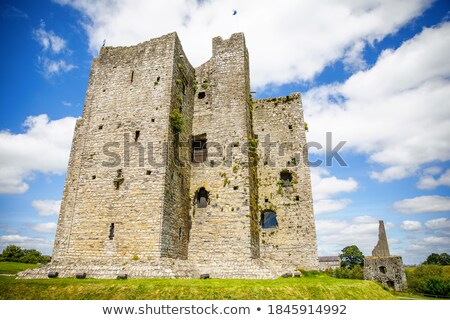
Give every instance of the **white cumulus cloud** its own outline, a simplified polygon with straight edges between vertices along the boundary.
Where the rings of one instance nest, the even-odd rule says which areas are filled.
[[[356,191],[358,185],[357,181],[352,178],[342,179],[330,175],[329,171],[323,168],[315,167],[317,168],[311,168],[311,172],[312,188],[314,204],[314,210],[315,214],[334,212],[344,209],[351,203],[351,200],[344,198],[335,199],[340,193],[348,193]]]
[[[422,225],[420,221],[418,221],[406,220],[402,222],[400,226],[401,229],[407,231],[417,231],[421,229],[422,227]]]
[[[450,219],[448,218],[436,218],[438,219],[433,219],[429,220],[426,222],[425,223],[426,226],[431,229],[450,229]]]
[[[38,172],[56,174],[63,174],[67,167],[71,144],[76,118],[71,117],[67,117],[57,120],[50,120],[46,114],[36,116],[32,116],[28,117],[24,124],[25,132],[23,133],[15,134],[8,131],[0,131],[0,193],[25,193],[28,189],[27,179],[32,178],[34,172]]]
[[[39,215],[44,216],[56,215],[59,214],[61,204],[61,200],[36,200],[32,201],[32,207],[37,211]]]
[[[106,38],[107,45],[116,46],[131,45],[175,31],[180,37],[187,56],[193,65],[197,66],[208,60],[211,54],[211,38],[215,36],[229,37],[232,33],[240,31],[245,33],[250,54],[252,87],[261,88],[271,83],[277,85],[297,81],[311,80],[327,66],[337,60],[345,57],[347,65],[357,69],[365,66],[360,52],[365,46],[396,32],[399,28],[421,14],[433,2],[429,0],[380,0],[316,1],[312,0],[298,1],[281,1],[261,0],[256,3],[249,1],[230,2],[214,0],[210,1],[182,0],[153,2],[144,0],[131,2],[124,0],[102,0],[93,2],[82,0],[57,0],[60,4],[69,5],[80,11],[86,18],[83,25],[89,37],[90,51],[95,54]],[[237,10],[237,14],[233,17],[232,9]]]
[[[12,234],[10,235],[0,235],[0,252],[9,245],[15,245],[20,247],[23,249],[35,249],[40,251],[44,254],[50,254],[52,250],[53,246],[53,239],[48,239],[41,237],[32,237],[24,236],[17,234]]]
[[[303,97],[303,103],[310,130],[308,136],[313,141],[317,141],[324,145],[325,132],[332,131],[334,141],[348,141],[343,149],[366,154],[370,162],[378,164],[382,169],[371,172],[370,176],[381,182],[396,180],[416,175],[421,165],[436,161],[450,161],[450,109],[447,104],[450,99],[450,59],[446,56],[450,49],[450,41],[442,41],[450,37],[450,23],[446,23],[430,28],[426,28],[419,34],[404,43],[396,50],[384,50],[373,67],[369,69],[355,73],[346,82],[317,87],[307,92]],[[435,182],[440,185],[447,182],[443,181]]]
[[[450,212],[450,197],[434,195],[432,196],[421,196],[413,198],[405,199],[394,203],[394,208],[401,213],[409,214],[410,213],[429,213],[446,212]]]
[[[428,175],[426,171],[420,178],[417,184],[417,188],[422,189],[433,189],[439,186],[450,186],[450,169],[447,169],[442,175],[437,178],[433,177],[433,175],[429,174],[430,170],[428,170]]]
[[[48,222],[50,223],[42,223],[33,225],[32,228],[35,231],[45,233],[55,233],[57,226],[57,224],[53,222]]]
[[[67,56],[71,54],[71,52],[67,47],[67,41],[61,37],[57,35],[51,30],[46,30],[45,22],[41,20],[39,28],[33,30],[34,39],[41,45],[42,51],[40,55],[38,55],[38,62],[42,72],[45,77],[48,78],[65,73],[77,67],[73,64],[69,63],[61,55]]]
[[[370,255],[371,251],[377,242],[379,221],[377,219],[371,216],[363,215],[365,216],[355,216],[352,220],[328,219],[316,219],[316,226],[318,241],[319,255],[338,255],[344,246],[357,245],[362,252],[366,255]],[[392,223],[385,223],[386,228],[392,227]],[[390,243],[393,239],[389,239]]]
[[[66,48],[66,41],[62,38],[58,36],[52,31],[46,31],[45,21],[41,20],[40,27],[32,32],[35,38],[39,43],[42,47],[44,51],[51,49],[50,50],[54,53],[59,53]]]

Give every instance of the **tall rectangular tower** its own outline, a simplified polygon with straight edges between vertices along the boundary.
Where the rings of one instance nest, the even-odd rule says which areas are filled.
[[[213,39],[213,54],[210,60],[196,69],[198,88],[194,104],[193,144],[195,156],[192,168],[191,196],[194,200],[191,212],[192,218],[192,227],[189,256],[209,272],[217,265],[224,269],[229,265],[230,273],[241,262],[259,257],[259,233],[256,202],[257,198],[256,168],[248,151],[250,143],[253,139],[249,99],[250,91],[248,54],[243,34],[234,34],[227,40],[217,37]],[[206,151],[207,157],[202,156]]]
[[[189,151],[178,153],[173,150],[180,139],[188,139],[192,127],[194,69],[186,59],[177,36],[173,33],[132,47],[102,47],[99,57],[93,61],[82,119],[77,122],[72,148],[53,255],[53,261],[94,261],[114,263],[131,259],[155,259],[161,256],[187,258],[188,211],[184,209],[189,206],[188,190],[190,173]],[[178,134],[171,124],[171,114],[186,119],[183,130]]]

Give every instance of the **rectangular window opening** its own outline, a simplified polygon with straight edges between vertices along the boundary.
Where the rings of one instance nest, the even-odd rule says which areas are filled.
[[[135,142],[137,142],[140,136],[140,132],[138,129],[135,133],[135,140],[134,138]]]
[[[207,159],[207,145],[206,132],[205,134],[197,135],[198,136],[193,136],[192,141],[192,162],[197,163],[201,163],[206,161]]]

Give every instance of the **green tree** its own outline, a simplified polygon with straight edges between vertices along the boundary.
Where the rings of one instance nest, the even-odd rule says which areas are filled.
[[[439,254],[435,253],[433,253],[429,255],[424,263],[425,264],[444,265],[442,266],[450,265],[450,255],[449,255],[446,253]]]
[[[24,256],[23,250],[19,247],[14,245],[8,245],[3,251],[1,255],[1,260],[4,261],[17,262],[21,259],[20,258]]]
[[[352,269],[356,266],[360,266],[363,267],[364,263],[364,256],[363,254],[356,245],[352,245],[346,247],[342,249],[342,253],[339,255],[341,259],[341,267],[345,268]]]
[[[37,263],[48,263],[51,258],[42,256],[41,252],[34,249],[22,249],[19,247],[14,245],[10,245],[5,248],[0,256],[0,261],[30,263],[36,264]]]

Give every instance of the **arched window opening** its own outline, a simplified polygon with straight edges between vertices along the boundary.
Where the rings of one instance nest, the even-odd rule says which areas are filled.
[[[280,172],[280,182],[281,182],[283,187],[291,186],[293,178],[292,175],[292,173],[286,170]]]
[[[203,187],[202,187],[197,191],[196,196],[197,207],[200,208],[206,208],[208,204],[209,200],[209,192]]]
[[[261,213],[261,227],[265,229],[266,228],[276,228],[278,225],[277,220],[276,213],[272,211],[266,211]]]

